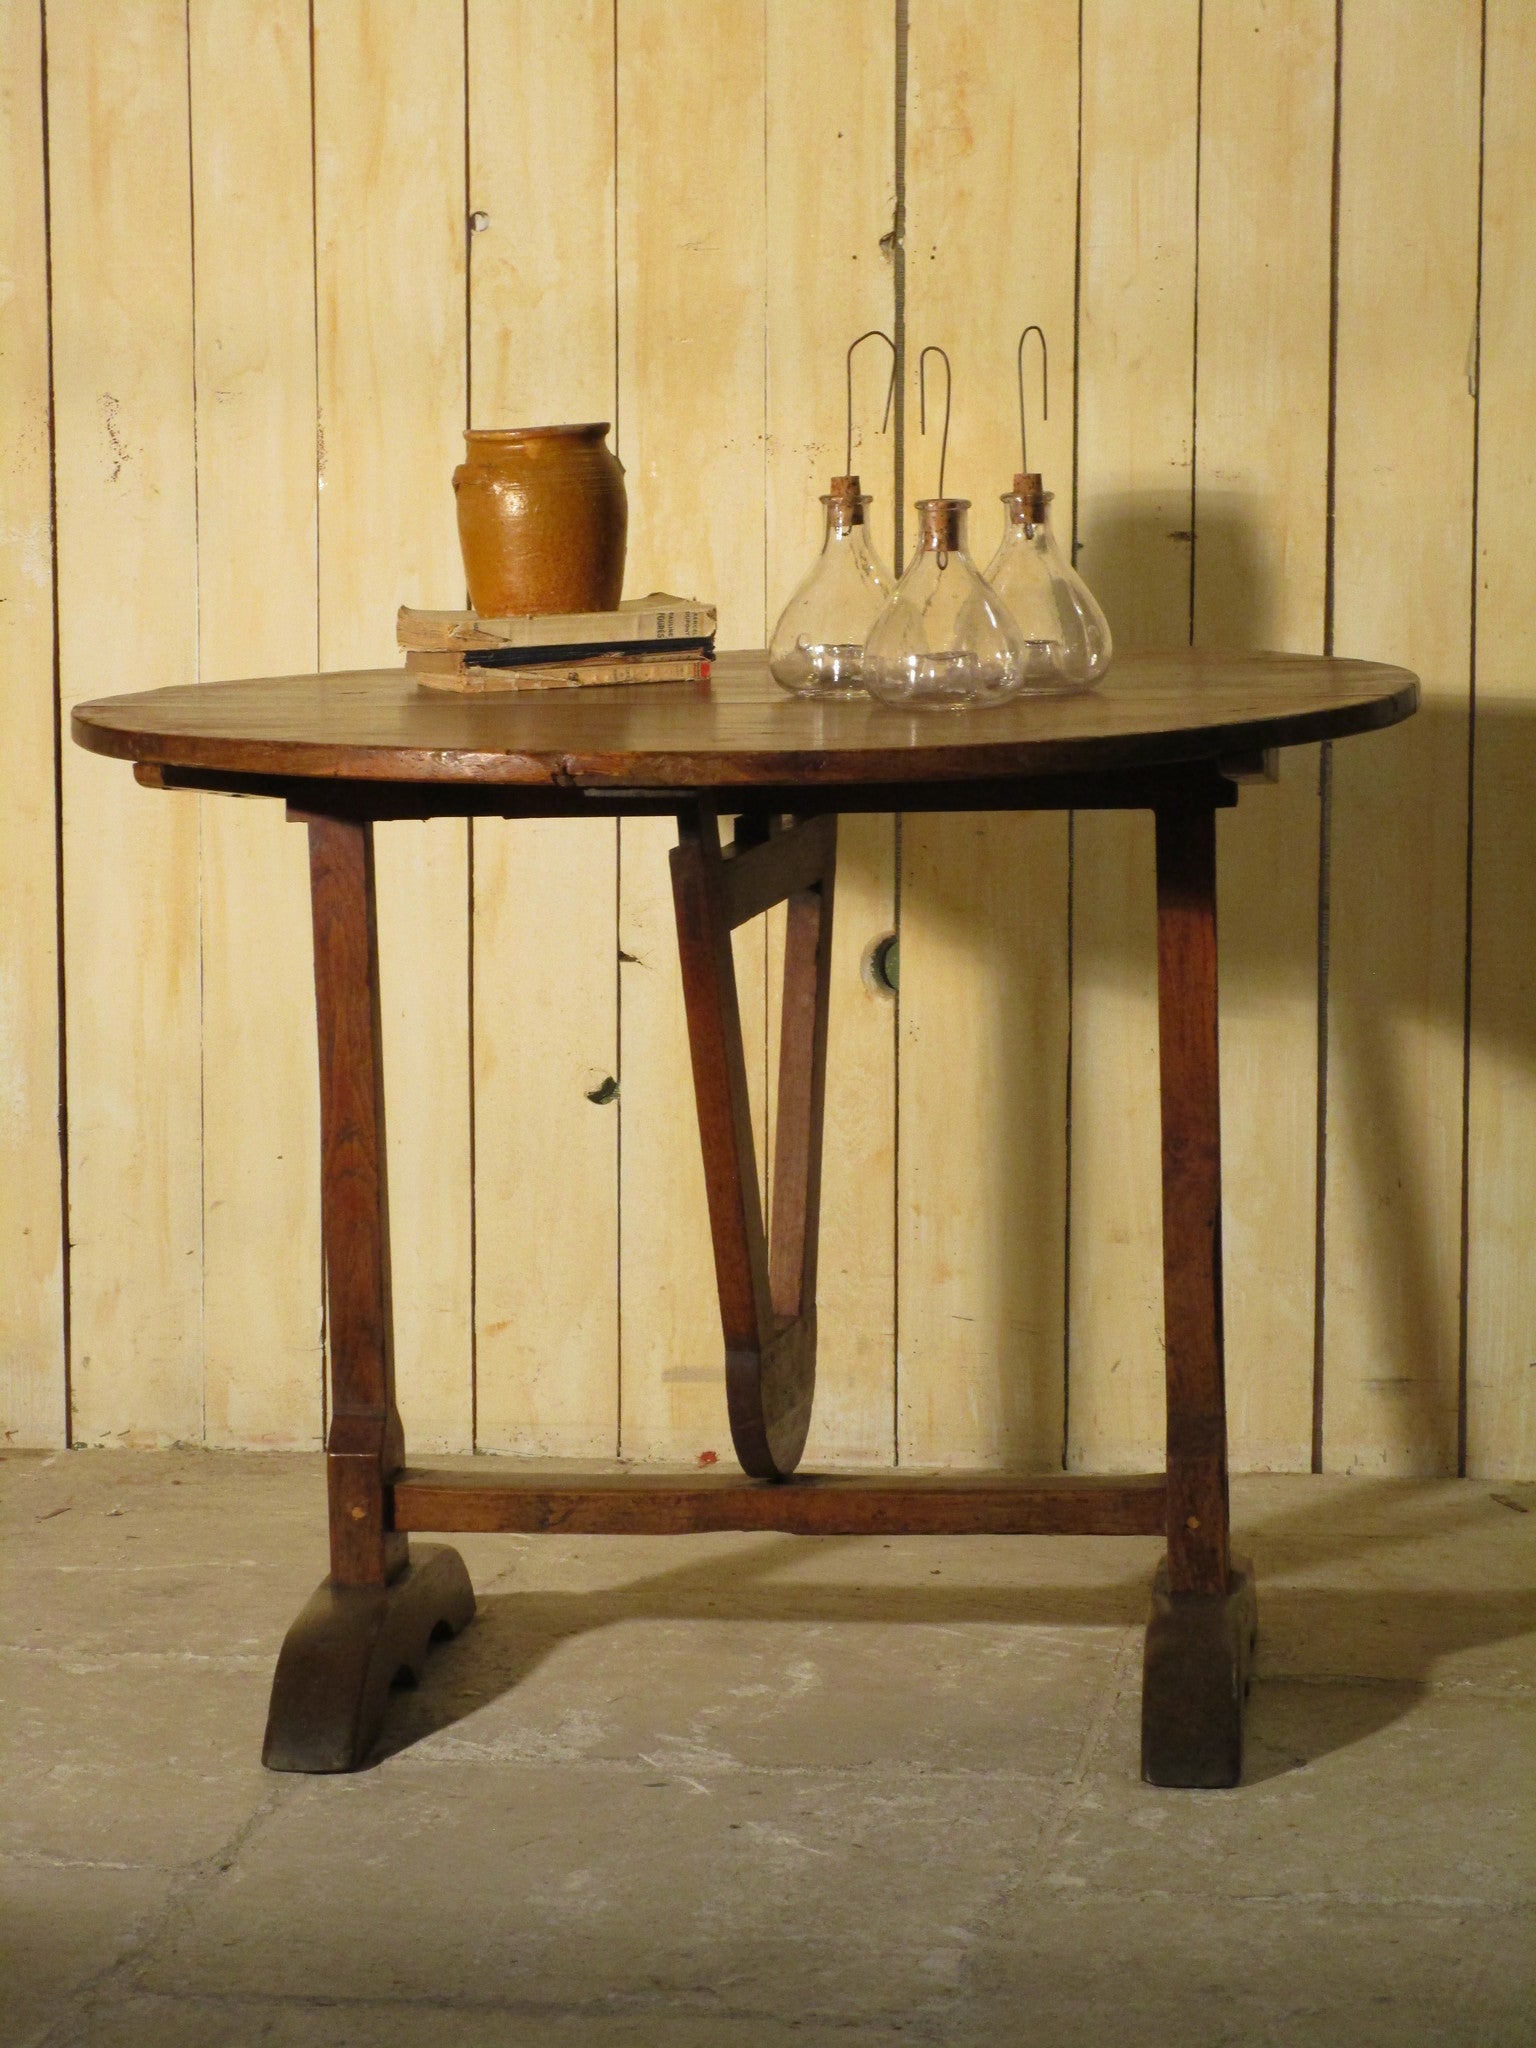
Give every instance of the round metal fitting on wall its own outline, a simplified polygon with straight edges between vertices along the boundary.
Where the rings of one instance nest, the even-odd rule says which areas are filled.
[[[892,997],[899,992],[899,935],[891,932],[877,937],[865,948],[861,960],[861,976],[866,986],[877,995]]]

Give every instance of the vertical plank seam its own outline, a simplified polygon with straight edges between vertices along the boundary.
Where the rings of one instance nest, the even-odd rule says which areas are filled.
[[[1198,543],[1197,503],[1198,488],[1199,297],[1200,291],[1201,209],[1201,183],[1203,148],[1203,56],[1204,0],[1199,0],[1197,11],[1194,212],[1194,255],[1192,280],[1191,385],[1189,512],[1188,622],[1187,637],[1189,646],[1194,645]]]
[[[768,517],[770,400],[770,342],[767,279],[768,256],[770,111],[769,106],[770,32],[768,0],[761,0],[760,20],[762,60],[761,155],[763,247],[765,261],[763,281],[761,370],[762,374],[760,455],[762,468],[761,498],[764,509],[761,540],[763,582],[762,645],[767,648],[769,631],[769,521]],[[768,991],[766,973],[764,981],[764,1044],[765,1106],[770,1101],[766,1092],[768,1065]],[[771,1124],[765,1123],[765,1172],[771,1170]]]
[[[1317,1018],[1314,1207],[1314,1312],[1312,1408],[1310,1470],[1316,1475],[1324,1471],[1324,1413],[1326,1310],[1326,1223],[1329,1049],[1331,966],[1331,855],[1332,745],[1324,741],[1319,752],[1319,819],[1317,907]]]
[[[310,115],[312,296],[314,343],[315,397],[315,659],[318,672],[322,642],[322,597],[320,515],[324,476],[324,444],[320,381],[320,314],[318,248],[318,153],[317,74],[315,0],[308,0]],[[322,1389],[326,1378],[322,1369]]]
[[[207,1021],[205,939],[204,845],[203,822],[207,797],[200,795],[195,798],[197,826],[197,875],[198,1129],[198,1278],[199,1442],[207,1443],[207,1398],[206,1303],[207,1292],[206,1171]],[[192,641],[194,681],[201,681],[201,528],[199,477],[195,183],[195,145],[192,94],[191,35],[191,0],[184,0],[183,13],[189,228],[189,290],[192,457],[193,543]]]
[[[625,1267],[623,1243],[624,1208],[622,1199],[625,1116],[622,914],[623,839],[622,820],[613,819],[613,888],[614,908],[615,1072],[619,1087],[615,1141],[613,1198],[615,1223],[615,1374],[614,1457],[622,1457],[624,1416],[623,1331]],[[613,378],[612,401],[615,452],[620,450],[620,170],[619,147],[619,0],[611,0],[611,108],[613,295]]]
[[[1070,560],[1075,567],[1080,552],[1079,521],[1080,336],[1082,277],[1083,123],[1083,76],[1084,0],[1077,0],[1077,86],[1076,109],[1077,148],[1074,200],[1073,356],[1072,361],[1071,480],[1071,513]]]
[[[1069,1470],[1071,1417],[1072,1293],[1073,1114],[1075,998],[1075,811],[1066,813],[1067,859],[1065,922],[1065,986],[1066,1032],[1064,1087],[1062,1388],[1061,1469]],[[1076,151],[1074,186],[1074,239],[1072,397],[1070,440],[1071,516],[1068,557],[1075,566],[1078,555],[1079,373],[1080,321],[1082,268],[1083,91],[1083,0],[1077,0]]]
[[[51,222],[51,147],[46,0],[38,0],[40,31],[40,73],[46,351],[51,634],[53,837],[56,956],[57,1135],[59,1151],[63,1443],[66,1450],[73,1445],[71,1256],[63,816],[63,729],[60,631],[56,403]]]
[[[614,358],[613,410],[615,452],[619,451],[621,438],[620,401],[620,229],[619,178],[619,0],[611,0],[611,53],[612,71],[611,126],[613,176],[612,188],[613,276],[613,336]]]
[[[308,0],[311,194],[311,249],[315,411],[313,460],[315,477],[314,508],[315,667],[319,672],[322,640],[321,521],[321,496],[324,480],[323,453],[324,447],[320,381],[320,316],[318,251],[318,144],[315,0]],[[325,1234],[322,1204],[319,1285],[320,1315],[319,1380],[320,1432],[322,1447],[327,1441],[329,1433],[329,1305]]]
[[[762,474],[760,500],[764,510],[761,533],[762,585],[762,646],[768,645],[769,519],[767,515],[769,478],[769,326],[767,285],[769,198],[769,0],[761,0],[760,27],[762,114],[762,223],[764,260],[762,313],[761,402],[761,456]],[[763,1154],[760,1175],[766,1227],[771,1219],[776,1109],[772,1055],[772,916],[766,913],[762,920],[762,1056]]]
[[[1075,813],[1069,810],[1066,816],[1067,853],[1065,931],[1066,1024],[1064,1066],[1065,1099],[1063,1181],[1063,1229],[1062,1414],[1060,1467],[1063,1472],[1069,1469],[1071,1405],[1071,1324],[1072,1236],[1071,1232],[1072,1178],[1072,1094],[1074,1079],[1073,987],[1074,953],[1073,937],[1075,861]]]
[[[471,172],[471,119],[469,53],[470,43],[469,0],[461,0],[461,46],[463,61],[463,232],[465,247],[464,320],[465,342],[465,429],[473,428],[473,368],[472,273],[475,236],[470,225],[472,199]]]
[[[615,1365],[614,1458],[622,1456],[623,1394],[623,1242],[622,1164],[624,1121],[624,1087],[622,977],[623,955],[620,941],[622,898],[622,854],[621,819],[612,819],[615,1023],[614,1048],[615,1076],[619,1084],[616,1111],[613,1196],[615,1227],[614,1359]]]
[[[1487,51],[1487,0],[1481,0],[1480,35],[1476,272],[1472,350],[1472,477],[1470,559],[1468,737],[1464,903],[1463,1043],[1457,1390],[1457,1475],[1466,1478],[1468,1461],[1470,1227],[1470,1091],[1472,1045],[1473,939],[1475,820],[1475,765],[1477,734],[1481,336],[1484,244]]]
[[[468,1131],[470,1452],[478,1451],[478,1215],[475,962],[477,938],[475,911],[475,819],[466,817],[466,966]],[[463,182],[462,231],[465,251],[464,315],[465,429],[472,428],[474,418],[473,369],[472,277],[475,237],[470,225],[471,199],[471,136],[469,0],[461,0],[461,49],[463,72]]]
[[[1314,1217],[1314,1312],[1312,1408],[1310,1469],[1319,1475],[1324,1470],[1324,1430],[1327,1260],[1326,1221],[1331,955],[1331,884],[1332,742],[1322,742],[1319,758],[1319,808],[1317,930],[1317,1017]],[[1340,282],[1343,44],[1343,0],[1335,0],[1335,35],[1330,208],[1330,250],[1328,376],[1325,483],[1323,651],[1327,657],[1334,653],[1336,590],[1337,414]]]
[[[1191,362],[1190,463],[1188,518],[1189,539],[1187,643],[1192,648],[1195,641],[1198,558],[1198,478],[1200,323],[1201,214],[1203,155],[1203,76],[1204,0],[1197,0],[1196,47]],[[1219,993],[1213,1027],[1218,1050],[1218,1072],[1216,1118],[1217,1150],[1216,1255],[1215,1272],[1216,1361],[1219,1386],[1224,1375],[1224,1298],[1220,1259],[1223,1201],[1220,1182]],[[1213,925],[1212,944],[1218,948],[1216,971],[1219,977],[1219,820],[1212,815],[1210,881]],[[1223,1414],[1223,1463],[1230,1443],[1230,1423]],[[1166,1166],[1163,1203],[1163,1233],[1167,1232]],[[1167,1278],[1164,1282],[1164,1324],[1166,1333],[1168,1310]],[[1161,1060],[1162,1017],[1159,1013],[1159,1052]],[[1162,949],[1162,936],[1159,928],[1159,953]],[[1159,896],[1159,927],[1162,908]]]
[[[892,272],[894,365],[893,442],[893,540],[897,578],[903,569],[906,437],[905,422],[906,304],[907,99],[909,68],[909,0],[894,0],[894,71]],[[891,1247],[892,1255],[892,1377],[891,1388],[892,1466],[901,1466],[901,1229],[902,1169],[901,1082],[903,1045],[899,971],[892,1009],[893,1058]],[[904,840],[902,813],[893,814],[893,874],[892,927],[900,944]]]
[[[894,570],[898,578],[902,572],[904,547],[905,465],[906,276],[905,241],[907,207],[907,105],[909,54],[909,0],[895,0],[894,27],[894,98],[892,262],[893,294],[894,388],[892,425],[895,496],[893,523]]]

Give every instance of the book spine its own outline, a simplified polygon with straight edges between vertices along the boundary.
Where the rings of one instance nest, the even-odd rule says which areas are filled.
[[[696,656],[663,656],[655,658],[507,667],[467,661],[462,656],[446,651],[414,650],[407,652],[405,670],[424,686],[473,694],[503,694],[554,689],[707,680],[712,666],[708,659]]]
[[[712,637],[715,627],[715,614],[699,609],[672,609],[525,619],[478,619],[477,630],[502,647],[533,649],[578,645],[605,646],[629,646],[680,640],[700,640]]]
[[[707,641],[715,635],[717,615],[712,607],[666,606],[602,613],[522,618],[479,618],[470,613],[428,612],[402,607],[397,615],[397,643],[405,651],[517,649],[535,651],[581,647],[603,648]]]
[[[566,666],[595,662],[632,661],[649,658],[648,649],[653,645],[658,658],[711,658],[714,651],[713,639],[703,639],[633,644],[607,642],[600,644],[575,643],[527,648],[501,647],[445,650],[464,660],[467,665],[501,668]]]

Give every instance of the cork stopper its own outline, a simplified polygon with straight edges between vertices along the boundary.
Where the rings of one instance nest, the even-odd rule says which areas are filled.
[[[821,500],[827,508],[829,524],[834,532],[845,533],[853,527],[864,523],[866,508],[870,500],[861,494],[859,474],[832,477],[829,492]]]
[[[1050,501],[1049,494],[1044,492],[1041,474],[1037,472],[1015,472],[1012,496],[1020,502],[1013,515],[1029,524],[1038,524],[1044,521],[1047,506]]]
[[[919,548],[946,555],[950,552],[964,550],[966,543],[966,517],[971,501],[952,498],[936,498],[917,502],[916,509],[919,515]]]

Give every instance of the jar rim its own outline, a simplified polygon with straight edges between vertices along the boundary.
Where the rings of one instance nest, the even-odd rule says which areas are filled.
[[[562,423],[550,425],[464,430],[464,438],[467,444],[510,443],[556,438],[602,437],[610,431],[611,422]]]

